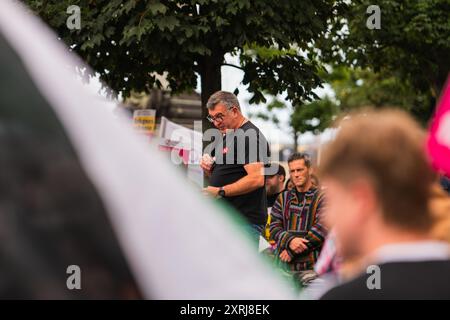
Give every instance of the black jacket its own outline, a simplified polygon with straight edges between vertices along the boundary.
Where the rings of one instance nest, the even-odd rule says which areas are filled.
[[[379,265],[380,269],[380,289],[368,289],[367,281],[373,272],[362,274],[353,280],[336,287],[325,293],[320,300],[361,300],[384,299],[450,299],[450,260],[438,260],[434,261],[404,262],[392,262]]]

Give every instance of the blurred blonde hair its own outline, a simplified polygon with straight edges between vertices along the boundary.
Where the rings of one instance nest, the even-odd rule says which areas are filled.
[[[325,148],[319,170],[321,176],[329,176],[345,184],[360,178],[367,179],[372,185],[377,195],[385,222],[401,228],[428,233],[433,224],[433,218],[429,211],[429,202],[431,194],[431,187],[436,177],[427,161],[425,150],[425,131],[406,112],[393,109],[372,110],[367,109],[362,111],[350,114],[341,121],[339,131],[335,139]]]

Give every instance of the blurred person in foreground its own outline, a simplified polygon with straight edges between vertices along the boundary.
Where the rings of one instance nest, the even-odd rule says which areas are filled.
[[[284,191],[277,199],[271,210],[271,221],[270,228],[271,238],[277,242],[277,253],[280,261],[286,263],[291,273],[303,284],[304,272],[312,270],[322,247],[323,242],[327,232],[322,222],[323,200],[323,195],[318,188],[313,185],[311,179],[311,163],[307,155],[299,153],[294,153],[288,160],[288,164],[291,178],[295,187],[289,190]]]
[[[426,158],[424,146],[425,133],[405,112],[384,110],[351,115],[343,124],[336,138],[328,147],[323,156],[321,166],[321,177],[327,187],[327,222],[332,225],[339,245],[340,253],[345,261],[358,260],[361,267],[361,273],[325,293],[321,299],[433,299],[450,298],[450,249],[448,243],[436,240],[432,233],[435,220],[429,207],[435,176]],[[379,274],[372,277],[378,268]]]

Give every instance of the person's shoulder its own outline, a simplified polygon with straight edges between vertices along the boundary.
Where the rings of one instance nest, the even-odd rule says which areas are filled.
[[[321,188],[315,187],[313,187],[307,191],[307,193],[309,196],[313,196],[317,201],[321,200],[324,196],[325,194]]]
[[[245,129],[252,128],[258,130],[260,129],[254,124],[254,123],[249,120],[245,122],[242,126],[242,128],[247,128]]]
[[[285,200],[289,195],[289,190],[284,190],[277,194],[275,201],[274,206],[276,206],[280,209],[282,209],[284,206]]]
[[[257,132],[258,134],[262,134],[258,127],[249,120],[250,121],[245,122],[241,127],[242,130],[244,131],[253,130]]]
[[[284,199],[288,197],[292,197],[292,194],[296,192],[295,191],[293,187],[292,189],[286,189],[280,192],[279,195]]]
[[[241,127],[244,131],[251,130],[252,130],[256,131],[258,135],[265,138],[262,132],[254,123],[249,120],[248,121],[244,123]]]
[[[341,284],[331,289],[324,294],[319,300],[351,300],[364,299],[368,299],[367,294],[369,290],[367,287],[366,278],[363,274],[351,280]]]
[[[321,200],[326,197],[326,193],[321,188],[317,188],[317,192],[319,200]]]
[[[437,260],[435,261],[409,261],[389,262],[378,265],[381,277],[379,279],[380,288],[370,288],[368,280],[372,279],[372,273],[362,273],[354,279],[333,288],[324,294],[320,299],[325,300],[386,299],[446,299],[450,298],[450,278],[447,271],[450,267],[450,260]]]

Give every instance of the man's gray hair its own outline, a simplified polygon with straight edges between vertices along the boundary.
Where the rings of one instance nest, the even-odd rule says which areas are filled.
[[[213,110],[216,106],[216,105],[220,103],[226,106],[227,109],[231,109],[232,107],[236,106],[239,111],[240,107],[239,102],[237,98],[233,93],[225,91],[218,91],[213,94],[212,94],[208,100],[207,104],[207,108]]]

